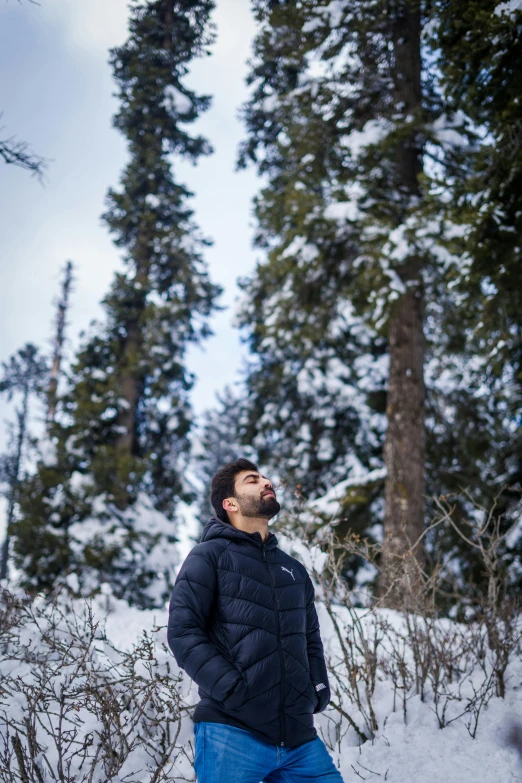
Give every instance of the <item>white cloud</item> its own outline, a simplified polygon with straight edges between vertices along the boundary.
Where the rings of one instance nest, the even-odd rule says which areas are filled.
[[[120,253],[100,219],[108,186],[117,186],[126,159],[125,139],[111,127],[111,119],[119,104],[111,95],[115,87],[107,61],[109,48],[125,42],[128,11],[125,0],[43,0],[40,6],[16,5],[32,13],[10,13],[10,39],[20,41],[28,29],[37,45],[28,47],[20,61],[14,60],[19,48],[3,53],[6,67],[10,65],[14,77],[7,82],[12,94],[9,121],[17,133],[50,159],[47,185],[43,188],[21,171],[4,166],[0,187],[3,206],[3,228],[0,240],[3,267],[0,294],[0,361],[5,359],[26,341],[36,342],[46,351],[53,333],[54,300],[59,290],[60,270],[68,257],[77,265],[67,332],[70,356],[78,344],[78,332],[102,313],[99,303],[109,287],[115,270],[121,268]],[[175,176],[197,194],[190,202],[202,232],[216,241],[205,253],[212,280],[226,287],[221,303],[231,306],[237,294],[236,277],[250,272],[256,262],[251,245],[252,197],[259,185],[254,171],[235,173],[236,147],[246,132],[237,118],[238,107],[247,97],[245,62],[249,54],[254,27],[249,0],[219,0],[213,17],[219,34],[211,55],[192,62],[186,86],[213,96],[212,107],[189,129],[207,136],[217,151],[196,167],[176,159]],[[211,322],[216,335],[206,343],[204,352],[192,347],[188,359],[189,369],[199,376],[192,398],[197,411],[212,405],[215,391],[231,381],[246,349],[230,325],[230,310],[215,315]],[[5,437],[1,423],[5,413],[0,399],[0,450]]]
[[[125,41],[127,34],[128,10],[128,0],[90,0],[86,2],[81,0],[47,0],[40,8],[42,13],[50,17],[62,27],[69,46],[79,54],[98,55],[100,50],[105,51],[112,47],[120,45]]]

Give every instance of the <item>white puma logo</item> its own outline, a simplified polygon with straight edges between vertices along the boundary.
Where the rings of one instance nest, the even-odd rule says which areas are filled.
[[[285,567],[281,566],[282,570],[288,573],[292,576],[292,577],[295,582],[295,577],[293,574],[293,570],[294,569],[290,570]]]

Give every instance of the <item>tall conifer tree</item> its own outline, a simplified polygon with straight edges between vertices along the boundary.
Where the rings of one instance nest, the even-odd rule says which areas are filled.
[[[520,514],[522,470],[522,263],[520,238],[522,231],[522,9],[511,3],[469,0],[441,1],[435,4],[436,23],[431,26],[431,48],[436,53],[447,112],[467,117],[474,130],[475,144],[458,150],[445,183],[453,221],[467,227],[462,239],[464,263],[450,268],[450,285],[459,302],[458,310],[448,310],[442,328],[460,347],[462,361],[461,384],[467,387],[466,396],[457,387],[447,401],[447,422],[452,428],[453,461],[461,470],[456,470],[449,462],[450,452],[446,448],[445,476],[453,474],[451,491],[463,486],[469,488],[470,513],[477,512],[470,502],[489,510],[493,505],[501,520],[501,532],[518,521]],[[453,579],[462,595],[468,595],[483,576],[472,551],[462,540],[454,539],[443,548],[453,550],[458,567],[446,575],[450,584]],[[522,535],[511,534],[503,543],[502,566],[511,571],[512,590],[521,589]],[[466,512],[465,503],[452,501],[457,520]]]
[[[13,453],[4,458],[5,474],[2,478],[8,485],[7,495],[8,503],[5,537],[0,550],[0,580],[7,579],[9,570],[10,540],[15,519],[15,510],[18,499],[19,484],[22,476],[25,447],[28,439],[29,409],[31,397],[41,395],[48,380],[48,368],[45,360],[33,344],[28,343],[3,364],[0,382],[0,393],[5,393],[9,400],[21,396],[21,405],[16,411],[17,426],[14,439],[15,443]]]
[[[505,484],[522,485],[522,440],[520,431],[522,391],[522,222],[522,8],[510,3],[470,0],[440,1],[437,5],[440,22],[433,31],[435,45],[439,50],[444,89],[449,107],[466,112],[480,132],[480,141],[464,169],[467,175],[453,180],[453,199],[455,219],[467,220],[471,225],[466,245],[469,262],[453,283],[458,287],[463,307],[471,311],[473,329],[467,332],[468,348],[479,359],[489,393],[499,401],[498,419],[510,419],[512,437],[501,437],[497,448],[504,453],[505,465],[499,472]]]
[[[294,476],[313,494],[324,490],[324,481],[367,475],[354,490],[350,523],[367,530],[378,518],[384,519],[384,556],[381,592],[386,593],[397,570],[402,575],[399,589],[387,595],[390,603],[400,602],[411,587],[423,551],[413,546],[425,527],[425,494],[440,494],[470,479],[484,480],[479,466],[492,461],[496,440],[505,426],[479,434],[469,422],[491,423],[492,413],[466,384],[472,363],[459,330],[470,324],[474,304],[465,315],[455,285],[467,267],[470,251],[467,241],[474,215],[463,209],[458,215],[452,205],[457,181],[473,169],[479,138],[476,121],[458,101],[446,103],[437,54],[440,44],[432,35],[443,15],[442,5],[410,0],[331,0],[319,6],[311,0],[258,0],[253,5],[260,26],[251,73],[252,97],[244,109],[249,137],[241,149],[240,164],[253,160],[269,182],[257,200],[258,243],[269,255],[245,286],[242,326],[248,331],[254,355],[249,375],[250,433],[259,449],[285,460],[285,454],[301,454],[293,463]],[[385,493],[380,496],[379,469],[386,468]],[[455,16],[452,2],[443,12]],[[474,447],[466,453],[467,436]]]
[[[124,257],[125,270],[117,275],[103,303],[106,320],[93,326],[72,368],[70,390],[63,398],[60,422],[56,423],[57,459],[54,465],[42,467],[27,496],[33,499],[41,482],[48,485],[35,515],[26,503],[24,546],[20,538],[19,557],[26,565],[27,583],[41,588],[39,573],[44,573],[45,587],[53,586],[60,569],[75,573],[77,589],[96,589],[101,580],[110,582],[117,593],[145,606],[163,599],[168,589],[168,577],[157,590],[158,566],[148,562],[146,554],[175,536],[174,522],[169,530],[154,529],[152,507],[172,518],[178,501],[191,495],[183,474],[188,454],[188,434],[191,422],[188,394],[193,381],[184,363],[187,345],[209,334],[207,320],[219,290],[209,280],[201,253],[206,243],[196,228],[188,202],[191,193],[173,177],[173,161],[178,157],[194,161],[211,151],[206,139],[189,134],[186,128],[208,107],[210,99],[186,87],[185,79],[191,59],[206,53],[213,36],[209,18],[213,5],[212,0],[151,0],[131,3],[128,41],[110,52],[121,107],[113,122],[128,140],[129,161],[123,173],[120,187],[109,191],[104,219]],[[39,527],[44,537],[58,536],[60,556],[54,566],[48,541],[45,569],[39,569],[39,551],[26,534]],[[151,520],[137,518],[134,506],[141,492],[147,494],[143,514]],[[92,515],[99,518],[99,526],[93,525]],[[81,521],[91,514],[87,528]]]
[[[310,341],[310,354],[326,332],[340,330],[331,323],[334,316],[347,336],[352,334],[354,366],[361,342],[361,318],[369,323],[367,342],[372,343],[374,358],[378,354],[379,336],[386,339],[389,352],[384,460],[387,469],[385,499],[385,554],[383,591],[387,590],[396,565],[412,579],[419,550],[413,546],[423,531],[425,439],[424,428],[424,271],[429,262],[422,244],[417,241],[421,189],[423,128],[434,107],[421,88],[421,11],[419,2],[376,3],[362,0],[350,3],[331,3],[319,8],[312,2],[257,2],[256,9],[262,28],[256,42],[256,60],[251,78],[255,85],[254,95],[245,112],[250,136],[243,149],[243,159],[261,157],[260,168],[269,175],[270,184],[259,201],[257,210],[266,243],[271,247],[271,263],[279,269],[277,284],[287,297],[307,285],[316,289],[314,298],[308,297],[308,310],[321,311],[323,324],[317,323]],[[276,292],[267,301],[275,314],[285,307]],[[354,429],[356,442],[361,418],[359,412]],[[306,322],[317,321],[317,317],[305,311]],[[343,368],[340,373],[348,377],[351,371]],[[296,238],[306,243],[295,247]]]
[[[53,344],[53,352],[48,393],[48,405],[47,418],[48,426],[52,423],[55,414],[59,379],[61,366],[63,359],[65,336],[65,330],[68,311],[70,294],[73,280],[73,265],[71,261],[67,261],[64,271],[61,294],[57,304],[56,327],[56,332]]]

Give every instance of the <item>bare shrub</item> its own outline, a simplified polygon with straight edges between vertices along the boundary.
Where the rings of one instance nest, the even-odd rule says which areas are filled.
[[[183,719],[190,706],[183,700],[182,680],[171,657],[155,640],[155,634],[143,634],[130,651],[120,651],[106,638],[88,603],[68,604],[60,600],[40,605],[28,602],[5,591],[0,597],[0,616],[8,621],[0,628],[0,670],[3,676],[0,688],[0,779],[3,783],[43,783],[49,779],[66,783],[92,783],[99,780],[157,783],[194,779],[191,771],[192,747],[183,729]]]
[[[434,529],[444,525],[453,527],[479,557],[485,579],[473,587],[475,602],[467,605],[471,621],[459,623],[439,617],[437,607],[438,589],[442,572],[447,568],[449,558],[441,557],[430,568],[419,562],[417,577],[411,583],[415,588],[406,596],[403,610],[386,610],[386,594],[369,601],[366,607],[354,606],[354,596],[342,576],[346,559],[360,557],[377,573],[380,566],[381,548],[354,535],[339,539],[335,524],[325,524],[306,511],[305,520],[288,519],[280,525],[282,532],[295,541],[297,528],[309,547],[316,546],[327,556],[325,566],[311,570],[333,629],[333,643],[328,653],[328,665],[332,688],[332,700],[325,720],[335,724],[324,739],[333,748],[331,737],[342,737],[351,726],[360,741],[372,740],[386,722],[387,714],[376,714],[375,687],[381,682],[392,688],[392,710],[401,711],[407,723],[409,701],[416,695],[434,711],[441,730],[458,719],[465,724],[471,737],[476,737],[481,714],[493,696],[505,697],[508,666],[521,649],[522,626],[519,602],[509,595],[508,573],[503,566],[503,545],[511,530],[493,505],[490,510],[478,509],[466,530],[454,520],[454,503],[450,497],[437,500],[438,513],[417,544]]]
[[[32,601],[19,593],[0,592],[0,783],[94,783],[99,780],[123,783],[162,783],[194,779],[191,713],[188,683],[163,643],[165,632],[162,627],[142,636],[129,650],[119,650],[106,636],[89,603],[71,602],[59,596],[52,601]],[[460,533],[479,556],[487,587],[475,586],[473,606],[468,601],[469,621],[458,623],[437,615],[437,591],[439,576],[449,564],[442,557],[429,572],[422,565],[416,593],[409,596],[405,611],[392,611],[382,606],[381,599],[363,605],[364,589],[353,595],[342,575],[346,558],[362,557],[370,573],[379,571],[379,547],[353,536],[339,540],[334,525],[320,525],[316,519],[305,525],[279,525],[295,555],[302,555],[316,582],[322,618],[332,696],[330,707],[320,718],[320,731],[330,750],[339,750],[350,732],[355,742],[371,741],[382,731],[391,712],[398,712],[407,723],[413,698],[417,697],[432,709],[441,730],[456,721],[462,721],[472,737],[476,737],[482,713],[492,697],[505,697],[511,660],[520,653],[521,635],[520,607],[511,594],[501,555],[507,532],[495,513],[485,513]],[[440,499],[438,515],[426,533],[440,525],[456,525],[451,498]],[[314,564],[310,551],[319,551],[321,563]]]
[[[362,742],[373,737],[378,728],[373,701],[378,669],[378,653],[383,635],[378,623],[372,623],[371,628],[365,626],[359,612],[351,603],[345,584],[341,577],[344,558],[349,554],[349,547],[345,547],[340,553],[336,546],[336,542],[333,538],[330,543],[328,576],[315,570],[314,576],[321,588],[321,596],[333,626],[339,651],[327,659],[332,695],[331,704],[356,732]],[[336,608],[340,604],[348,611],[349,623],[343,620]],[[346,704],[353,704],[357,711],[354,716],[347,709]]]
[[[498,497],[489,510],[476,505],[474,518],[458,523],[454,520],[454,499],[450,497],[435,499],[439,514],[436,522],[447,521],[466,545],[476,552],[481,563],[485,586],[474,586],[475,599],[471,604],[470,608],[478,623],[485,629],[494,676],[495,691],[496,695],[503,698],[505,694],[505,675],[511,656],[519,649],[521,638],[521,630],[519,620],[521,612],[519,597],[510,595],[509,575],[505,566],[505,543],[517,523],[506,524],[505,514],[497,512]],[[466,501],[472,502],[470,494],[466,492]]]

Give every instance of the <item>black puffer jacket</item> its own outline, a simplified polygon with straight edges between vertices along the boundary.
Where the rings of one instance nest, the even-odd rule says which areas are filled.
[[[200,544],[193,548],[182,566],[172,593],[168,629],[168,641],[177,662],[199,686],[200,701],[193,716],[195,722],[206,721],[224,723],[248,730],[266,742],[293,748],[314,739],[313,713],[323,711],[330,698],[327,675],[314,600],[314,588],[304,566],[277,548],[277,539],[272,533],[264,544],[259,533],[248,534],[214,517],[206,526]]]

